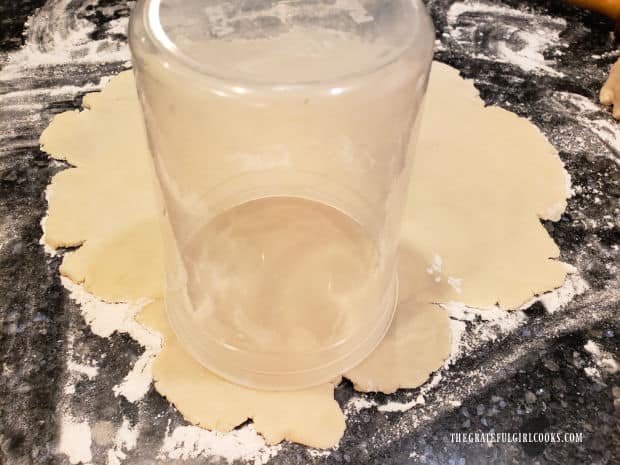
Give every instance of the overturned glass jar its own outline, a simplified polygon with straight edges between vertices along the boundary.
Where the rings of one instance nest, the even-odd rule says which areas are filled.
[[[169,321],[181,345],[205,367],[234,382],[258,389],[295,389],[330,381],[362,361],[377,346],[389,327],[397,300],[397,247],[419,117],[431,64],[434,35],[430,20],[420,0],[252,1],[146,0],[137,3],[130,22],[130,46],[162,207],[162,226],[166,256],[166,307]]]

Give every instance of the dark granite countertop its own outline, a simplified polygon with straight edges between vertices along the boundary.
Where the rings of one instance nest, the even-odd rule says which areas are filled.
[[[620,225],[620,125],[597,102],[597,94],[609,67],[619,55],[611,21],[555,0],[470,0],[428,0],[437,31],[437,59],[458,68],[465,77],[472,78],[486,103],[498,105],[532,120],[557,148],[572,178],[575,194],[560,222],[545,225],[561,249],[562,259],[576,266],[581,281],[564,294],[579,293],[560,311],[553,302],[537,302],[524,312],[527,322],[484,339],[480,335],[486,326],[477,320],[465,323],[472,349],[459,357],[434,388],[423,388],[424,402],[408,411],[380,412],[376,407],[349,409],[346,433],[337,450],[321,454],[293,444],[285,444],[268,464],[520,464],[620,464],[620,372],[612,368],[620,353],[620,297],[618,276]],[[118,429],[124,420],[140,427],[136,447],[126,447],[123,463],[186,463],[157,453],[170,428],[186,423],[176,410],[151,387],[145,398],[133,403],[112,391],[145,350],[126,333],[115,332],[109,339],[94,335],[58,278],[59,256],[48,256],[40,244],[42,218],[46,210],[45,190],[53,174],[64,168],[62,163],[51,161],[38,149],[38,136],[55,114],[78,107],[84,93],[101,88],[104,78],[129,67],[125,28],[132,2],[120,0],[0,0],[0,464],[62,464],[70,459],[57,448],[64,410],[69,409],[74,417],[86,419],[92,427]],[[451,442],[450,432],[572,432],[584,434],[582,442],[476,444]],[[66,394],[68,346],[75,356],[101,359],[96,377],[81,376],[73,386],[74,393]],[[93,464],[115,463],[107,454],[111,444],[96,439],[91,446]],[[336,389],[336,398],[344,407],[355,394],[347,382]],[[187,464],[220,463],[220,459],[188,453]],[[396,393],[388,400],[409,401],[421,393],[420,389]],[[383,405],[389,397],[377,394],[360,396],[366,401]],[[448,393],[460,401],[449,405],[443,402]],[[586,292],[573,292],[586,282]]]

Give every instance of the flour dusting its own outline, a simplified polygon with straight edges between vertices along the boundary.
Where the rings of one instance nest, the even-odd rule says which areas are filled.
[[[377,410],[383,412],[403,412],[411,409],[416,406],[425,404],[425,399],[423,394],[420,394],[412,400],[407,402],[403,402],[389,401],[383,405],[379,406]]]
[[[427,274],[434,275],[434,281],[438,283],[441,282],[441,274],[443,263],[442,257],[436,253],[433,256],[433,260],[430,266],[426,270]]]
[[[426,270],[428,274],[430,274],[441,273],[443,262],[442,257],[436,253],[433,256],[433,260],[431,264]]]
[[[619,366],[613,354],[606,351],[598,344],[590,339],[584,346],[584,349],[591,354],[593,361],[600,370],[607,374],[614,374],[618,372]]]
[[[18,50],[0,57],[2,70],[0,74],[0,108],[10,109],[10,118],[0,118],[0,151],[5,152],[37,146],[38,137],[49,122],[49,108],[56,103],[71,101],[80,94],[101,89],[107,80],[98,76],[113,74],[130,66],[130,53],[126,43],[118,39],[118,35],[126,35],[128,17],[121,17],[111,22],[109,32],[96,39],[92,38],[97,26],[87,18],[96,4],[101,3],[94,0],[49,0],[29,17],[25,25],[25,44]],[[100,75],[92,78],[93,73]],[[123,8],[118,6],[109,8]]]
[[[230,462],[241,459],[245,460],[254,465],[263,465],[280,451],[281,445],[268,446],[262,437],[255,432],[253,425],[247,425],[227,433],[209,431],[196,426],[179,426],[172,431],[168,428],[158,455],[160,460],[186,460],[202,456],[216,455],[223,458]]]
[[[86,376],[91,381],[98,373],[98,367],[96,366],[87,365],[78,363],[70,359],[67,363],[67,369],[72,372],[82,374]]]
[[[542,73],[554,76],[564,75],[550,66],[551,62],[543,54],[554,46],[556,50],[565,45],[560,38],[560,33],[566,28],[566,21],[532,11],[512,9],[506,6],[501,6],[474,0],[470,1],[453,3],[447,13],[448,26],[444,34],[463,47],[473,45],[473,54],[475,59],[513,64],[528,72]],[[479,29],[486,24],[482,19],[492,15],[498,23],[494,34],[490,35]]]
[[[586,97],[575,93],[557,91],[553,93],[551,104],[566,117],[577,123],[579,127],[587,129],[598,141],[603,150],[596,150],[596,143],[580,132],[569,138],[561,138],[557,141],[553,141],[555,145],[561,144],[558,148],[566,150],[579,150],[586,151],[593,156],[604,156],[620,164],[620,124],[613,119],[606,108]]]
[[[60,438],[58,446],[58,452],[65,454],[71,464],[77,464],[81,463],[85,465],[91,462],[92,458],[91,447],[92,440],[90,427],[87,421],[78,421],[68,415],[63,416],[60,431]]]
[[[549,313],[554,313],[563,308],[577,296],[586,292],[590,287],[586,281],[577,273],[572,273],[567,276],[565,283],[559,288],[544,294],[538,297],[537,300],[541,302]]]
[[[107,457],[107,465],[120,465],[127,457],[127,452],[133,450],[136,446],[139,433],[139,426],[132,427],[127,419],[124,419],[119,429],[117,430],[114,443],[114,447],[108,450]]]
[[[359,411],[370,408],[375,407],[377,403],[360,395],[356,395],[349,399],[343,409],[346,414],[358,413]]]
[[[162,347],[162,340],[159,334],[148,329],[136,322],[134,317],[137,313],[149,301],[143,301],[136,303],[105,303],[86,291],[79,285],[66,278],[62,278],[63,286],[69,290],[72,298],[80,304],[81,311],[86,321],[90,326],[93,333],[103,337],[108,337],[115,331],[126,333],[143,346],[145,350],[136,362],[131,370],[120,384],[113,388],[115,394],[123,396],[130,402],[135,402],[143,398],[148,391],[152,381],[152,362]]]
[[[462,292],[462,285],[463,281],[462,278],[457,278],[449,276],[447,279],[447,283],[459,294],[463,293]]]
[[[441,372],[437,372],[431,377],[430,381],[427,381],[419,390],[419,394],[411,400],[407,402],[402,402],[390,401],[378,407],[378,410],[384,412],[403,412],[409,410],[414,407],[420,405],[424,405],[426,401],[425,395],[439,384],[443,377]],[[447,368],[446,364],[443,369]]]
[[[18,77],[29,72],[31,68],[43,65],[64,65],[68,63],[99,63],[115,61],[130,62],[130,52],[124,43],[107,38],[96,40],[89,36],[95,30],[95,25],[83,18],[79,18],[71,4],[73,0],[49,0],[29,18],[27,24],[25,45],[18,51],[10,55],[9,60],[3,70],[3,79]],[[115,25],[116,30],[125,32],[127,28],[127,18],[121,18]],[[79,5],[84,9],[97,2],[91,1]],[[68,11],[74,14],[67,14]]]

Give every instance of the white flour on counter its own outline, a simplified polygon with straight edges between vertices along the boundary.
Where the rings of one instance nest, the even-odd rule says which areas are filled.
[[[63,389],[64,395],[59,402],[58,409],[61,413],[60,420],[60,437],[56,449],[57,453],[65,454],[71,464],[81,463],[85,465],[90,463],[92,459],[91,445],[92,441],[91,429],[88,421],[74,418],[69,405],[71,396],[75,394],[75,389],[78,382],[84,378],[92,381],[98,374],[98,367],[90,360],[86,363],[77,361],[74,345],[74,335],[68,334],[66,344],[66,376]]]
[[[83,76],[111,74],[130,66],[130,53],[127,44],[109,37],[94,40],[91,35],[95,30],[95,25],[82,16],[88,12],[87,8],[96,4],[94,0],[75,2],[68,0],[49,0],[30,16],[25,25],[25,43],[19,50],[6,54],[0,53],[0,86],[3,90],[0,96],[0,108],[6,109],[11,118],[0,119],[0,151],[5,152],[37,145],[38,136],[50,121],[41,117],[43,109],[54,103],[70,101],[80,94],[100,90],[107,81],[107,77],[84,81]],[[110,23],[109,33],[125,34],[129,18],[123,17]]]
[[[442,369],[433,375],[429,381],[422,385],[417,396],[408,402],[400,402],[390,401],[378,407],[377,411],[386,412],[404,412],[418,405],[422,405],[426,403],[425,394],[439,384],[443,377],[440,371],[448,367],[449,362],[448,360]]]
[[[596,378],[600,380],[601,378],[600,372],[613,375],[613,374],[617,373],[620,368],[614,355],[604,350],[600,345],[590,339],[584,346],[585,350],[590,353],[597,368],[592,368],[588,371],[588,367],[585,368],[586,374],[592,378]]]
[[[97,336],[108,337],[115,331],[127,334],[144,347],[144,351],[122,382],[113,388],[115,394],[123,396],[130,402],[135,402],[143,398],[149,390],[152,380],[152,362],[162,346],[162,340],[160,335],[149,330],[135,321],[134,317],[141,308],[148,303],[143,301],[134,304],[124,303],[107,304],[85,291],[83,287],[64,277],[62,279],[63,286],[69,290],[71,296],[80,306],[83,317]]]
[[[252,425],[247,425],[227,433],[212,432],[192,425],[177,427],[172,431],[168,428],[158,455],[158,459],[185,460],[202,456],[216,455],[224,458],[230,462],[241,459],[245,460],[254,465],[263,465],[280,451],[282,445],[267,446],[263,438],[257,434]]]
[[[120,465],[127,457],[126,452],[133,450],[136,446],[140,428],[136,426],[132,428],[128,420],[124,418],[122,425],[117,431],[115,436],[114,447],[108,450],[107,459],[107,465]]]
[[[578,123],[579,126],[585,128],[600,140],[605,150],[592,150],[593,144],[591,140],[587,140],[582,136],[573,134],[573,137],[562,137],[552,141],[559,150],[575,151],[575,149],[588,152],[595,156],[604,156],[620,164],[620,124],[611,117],[608,109],[586,97],[578,94],[567,92],[553,92],[551,103],[564,116]]]
[[[85,465],[89,464],[92,459],[91,445],[92,443],[91,430],[88,421],[79,421],[68,415],[63,415],[60,431],[60,440],[58,446],[58,451],[67,455],[68,459],[71,464],[76,464],[81,463]]]
[[[536,299],[541,302],[549,313],[554,313],[560,310],[577,296],[586,292],[589,288],[588,283],[576,272],[568,275],[564,284],[560,288],[542,295]]]
[[[544,56],[544,52],[555,46],[565,46],[560,37],[560,33],[566,28],[566,20],[523,10],[517,11],[510,8],[477,1],[455,2],[449,9],[447,15],[448,26],[445,33],[463,47],[473,43],[473,57],[481,60],[513,64],[528,72],[542,72],[555,77],[563,75],[549,66],[549,62]],[[477,19],[489,15],[500,16],[504,20],[499,30],[504,33],[490,36],[478,27],[485,24]]]
[[[49,0],[30,17],[26,23],[25,44],[21,49],[9,55],[8,62],[2,69],[2,80],[9,79],[14,79],[22,75],[30,75],[33,67],[44,65],[61,65],[81,63],[101,63],[117,61],[130,61],[130,55],[128,47],[124,44],[107,38],[96,40],[89,36],[95,29],[95,25],[83,18],[79,18],[76,9],[70,6],[73,0]],[[112,25],[115,33],[126,33],[128,22],[128,18],[121,18]],[[96,0],[79,5],[84,9],[90,5],[96,5]]]
[[[78,373],[86,376],[90,380],[97,376],[98,372],[98,367],[96,366],[81,364],[76,362],[70,359],[67,363],[67,369],[71,372]]]
[[[346,415],[357,413],[362,410],[370,408],[377,406],[376,402],[368,399],[361,394],[357,393],[349,399],[343,409]]]

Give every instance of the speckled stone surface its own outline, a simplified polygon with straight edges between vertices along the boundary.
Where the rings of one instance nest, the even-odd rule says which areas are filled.
[[[612,368],[620,353],[620,303],[618,274],[620,226],[620,126],[596,101],[597,92],[618,52],[610,20],[566,5],[560,0],[456,2],[452,0],[430,0],[428,4],[437,29],[437,59],[458,68],[465,77],[472,78],[486,103],[498,105],[532,120],[557,148],[571,175],[575,194],[560,222],[545,225],[562,250],[562,259],[574,265],[590,288],[558,311],[538,302],[524,312],[527,321],[510,330],[498,331],[496,337],[482,337],[488,324],[475,320],[464,323],[467,330],[463,340],[472,349],[461,354],[433,387],[424,389],[424,402],[407,411],[388,412],[376,406],[416,399],[422,390],[401,391],[391,396],[355,394],[348,382],[337,387],[336,398],[347,410],[347,431],[338,448],[321,454],[293,444],[285,444],[268,464],[531,464],[620,464],[620,374]],[[113,387],[124,378],[144,349],[126,334],[115,333],[107,339],[94,335],[59,280],[59,257],[48,256],[39,242],[42,233],[40,222],[46,211],[45,189],[54,173],[67,167],[46,157],[38,148],[37,138],[55,113],[77,108],[84,93],[101,88],[104,78],[130,66],[124,30],[132,2],[116,0],[0,0],[0,464],[64,464],[70,460],[57,446],[65,413],[89,423],[92,430],[110,428],[115,432],[124,420],[140,430],[136,446],[125,451],[124,463],[224,463],[223,459],[205,454],[186,454],[185,461],[160,453],[161,444],[172,429],[186,423],[174,408],[151,388],[146,397],[134,403],[114,394]],[[510,443],[489,445],[451,442],[450,433],[487,432],[571,432],[584,434],[579,443]],[[69,351],[74,361],[97,362],[98,372],[93,378],[79,375],[67,393]],[[98,437],[91,444],[92,464],[109,464],[110,442]],[[374,406],[351,409],[351,398],[364,399]]]

